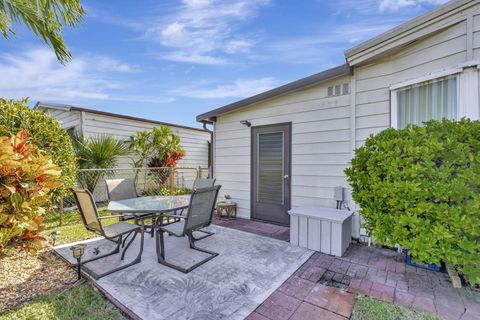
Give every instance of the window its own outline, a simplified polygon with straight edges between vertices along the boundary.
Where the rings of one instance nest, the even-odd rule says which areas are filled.
[[[400,88],[392,92],[392,125],[400,129],[405,127],[409,124],[421,124],[426,121],[434,119],[439,120],[445,118],[456,119],[458,114],[458,76],[448,76]]]

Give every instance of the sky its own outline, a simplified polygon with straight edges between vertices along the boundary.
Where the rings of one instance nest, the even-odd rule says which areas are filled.
[[[57,61],[52,50],[22,26],[13,26],[16,34],[11,40],[0,39],[0,96],[10,99],[28,97],[31,106],[37,101],[61,103],[179,124],[201,127],[195,120],[196,115],[344,63],[344,51],[446,2],[442,0],[185,0],[100,1],[83,0],[88,15],[77,28],[64,30],[64,38],[74,58],[64,66]]]

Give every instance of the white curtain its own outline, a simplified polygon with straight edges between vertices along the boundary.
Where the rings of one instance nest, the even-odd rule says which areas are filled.
[[[409,124],[421,124],[426,121],[433,119],[440,120],[444,118],[453,119],[457,118],[457,76],[450,76],[411,86],[401,89],[397,91],[397,110],[398,128],[403,128]]]

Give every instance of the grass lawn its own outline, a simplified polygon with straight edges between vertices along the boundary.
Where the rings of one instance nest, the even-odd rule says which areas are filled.
[[[115,320],[126,319],[123,315],[89,284],[84,284],[73,288],[61,293],[57,293],[47,294],[26,303],[17,308],[5,312],[0,314],[0,320],[19,320],[28,319],[37,320],[51,319],[66,320],[73,319],[77,320],[82,319]]]
[[[434,315],[426,313],[417,312],[410,309],[404,308],[378,300],[366,298],[358,298],[355,305],[352,319],[355,320],[437,320],[438,318]]]
[[[49,239],[49,234],[55,231],[60,231],[60,236],[57,238],[56,245],[61,244],[83,240],[99,236],[94,233],[85,229],[80,215],[78,211],[74,210],[75,211],[65,211],[63,225],[59,227],[60,216],[58,212],[50,212],[46,214],[45,223],[46,228],[43,234]],[[119,221],[117,218],[108,219],[102,220],[103,225],[108,225]],[[111,214],[99,208],[100,215],[107,216]]]

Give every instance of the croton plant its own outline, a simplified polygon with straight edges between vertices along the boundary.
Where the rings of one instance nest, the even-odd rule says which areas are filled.
[[[30,142],[26,131],[21,131],[12,137],[4,136],[0,137],[0,254],[4,251],[7,244],[17,245],[21,250],[33,253],[40,249],[45,238],[39,234],[44,229],[43,218],[45,207],[51,198],[52,191],[61,185],[59,178],[61,174],[61,169],[53,163],[50,156],[43,154],[35,145]]]

